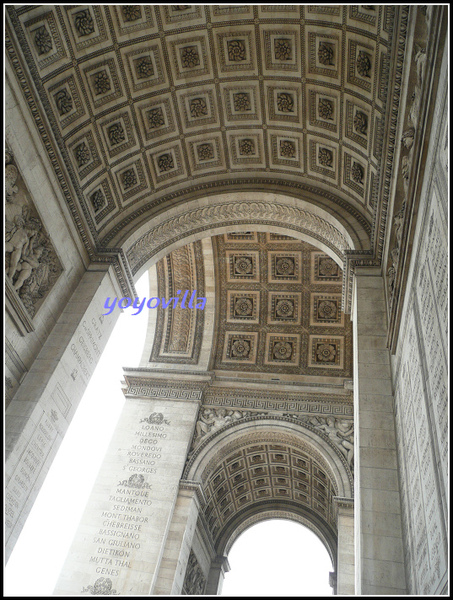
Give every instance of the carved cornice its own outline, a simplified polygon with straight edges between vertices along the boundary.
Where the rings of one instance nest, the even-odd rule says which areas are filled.
[[[135,377],[125,375],[126,387],[123,391],[124,395],[131,398],[137,397],[154,399],[158,398],[173,400],[194,401],[201,402],[204,391],[210,383],[206,381],[195,382],[191,381],[181,381],[183,382],[174,381],[168,382],[164,380]]]
[[[312,414],[317,414],[339,416],[353,416],[353,403],[352,392],[346,396],[327,395],[294,391],[289,392],[275,393],[264,391],[255,392],[225,388],[212,387],[207,390],[204,399],[203,406],[216,406],[224,408],[236,408],[259,411],[300,412]]]
[[[349,498],[334,496],[333,499],[333,504],[336,517],[338,517],[339,512],[343,510],[353,514],[354,508],[354,498]]]
[[[381,154],[381,161],[378,175],[379,185],[379,191],[377,195],[379,201],[375,209],[371,235],[371,250],[363,251],[348,250],[345,252],[344,287],[343,293],[344,303],[343,308],[346,313],[350,313],[351,309],[353,275],[356,267],[372,267],[381,265],[386,235],[388,207],[391,201],[391,187],[395,169],[394,158],[397,141],[397,133],[399,120],[403,73],[406,57],[407,32],[410,6],[402,6],[396,8],[395,18],[399,19],[397,32],[394,36],[394,47],[391,54],[396,57],[392,64],[391,82],[388,86],[385,98],[389,98],[386,108],[387,122],[387,131],[382,142],[384,150]]]
[[[427,7],[431,12],[429,19],[418,8],[414,34],[415,42],[412,51],[409,79],[413,90],[412,100],[405,105],[404,124],[406,128],[401,141],[407,151],[402,151],[397,173],[398,186],[396,191],[393,227],[391,232],[387,270],[389,317],[389,330],[388,343],[391,352],[395,354],[404,301],[416,223],[416,218],[421,200],[422,188],[425,178],[428,150],[427,141],[431,133],[435,103],[433,99],[438,88],[442,54],[441,49],[445,39],[446,20],[443,7]]]
[[[387,89],[386,98],[389,98],[386,112],[388,125],[385,139],[383,143],[382,163],[380,169],[380,187],[378,197],[380,201],[375,211],[372,230],[372,244],[373,254],[372,258],[381,261],[385,240],[385,232],[387,225],[387,214],[390,201],[390,191],[394,169],[394,157],[399,116],[402,86],[403,69],[405,61],[405,56],[407,37],[407,31],[410,6],[402,6],[396,8],[395,18],[399,18],[397,30],[394,34],[394,47],[392,52],[393,60],[393,70],[391,81]]]
[[[203,489],[201,483],[194,481],[181,479],[179,485],[180,490],[188,490],[194,492],[201,507],[206,506],[206,500]]]

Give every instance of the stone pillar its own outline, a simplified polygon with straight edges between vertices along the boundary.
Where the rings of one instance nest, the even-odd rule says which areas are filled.
[[[401,519],[401,514],[392,390],[389,354],[386,344],[387,338],[387,320],[383,279],[378,268],[357,267],[355,272],[353,318],[354,336],[355,476],[355,485],[356,595],[406,594]]]
[[[6,411],[5,418],[5,441],[6,459],[5,478],[6,488],[5,525],[6,555],[8,559],[32,507],[37,495],[96,366],[100,356],[118,318],[119,311],[115,311],[108,317],[103,317],[105,298],[121,295],[111,266],[85,272],[80,282],[52,330],[28,373]]]
[[[191,506],[191,499],[181,497],[177,506],[179,484],[192,437],[202,394],[203,382],[183,382],[184,375],[174,384],[162,375],[160,379],[137,369],[138,377],[125,376],[127,385],[125,406],[114,434],[73,543],[56,587],[55,594],[68,595],[118,593],[122,595],[154,595],[161,567],[175,566],[173,560],[163,566],[164,551],[172,529],[175,506],[177,507],[176,517],[187,521],[195,517],[196,507]],[[169,575],[163,571],[164,580]],[[176,538],[176,546],[182,542]]]
[[[230,568],[228,560],[226,556],[217,556],[212,562],[208,578],[207,585],[205,593],[207,595],[220,595],[221,593],[225,576],[225,573],[229,572]]]
[[[180,487],[161,565],[154,593],[164,595],[181,595],[183,584],[196,527],[200,506],[200,502],[197,495],[202,494],[200,484],[182,481]]]
[[[334,497],[334,504],[337,515],[338,544],[337,550],[336,584],[335,593],[339,595],[355,595],[355,559],[354,536],[354,499],[346,498]]]

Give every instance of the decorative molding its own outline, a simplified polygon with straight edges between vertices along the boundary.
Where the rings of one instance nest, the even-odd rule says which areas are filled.
[[[204,321],[204,311],[181,308],[178,303],[177,308],[162,309],[160,305],[157,309],[157,320],[153,347],[150,358],[150,362],[166,363],[193,364],[198,363],[203,335]],[[187,245],[174,251],[157,263],[158,293],[159,298],[181,297],[176,292],[192,294],[196,289],[197,297],[205,297],[204,264],[201,242],[199,241]]]
[[[425,170],[427,150],[427,140],[433,125],[432,120],[434,103],[430,101],[434,96],[437,85],[441,59],[435,61],[435,57],[442,55],[439,51],[444,24],[442,7],[435,7],[427,20],[422,10],[418,9],[414,35],[415,40],[412,52],[409,76],[409,85],[413,90],[410,103],[405,105],[404,122],[405,127],[401,140],[402,149],[397,174],[397,187],[395,195],[395,209],[391,233],[387,267],[387,291],[389,319],[389,332],[388,341],[391,352],[395,354],[404,297],[403,293],[408,274],[415,223],[414,216],[417,212],[421,196],[421,187]],[[426,69],[427,64],[431,65],[431,69]],[[427,106],[432,106],[429,112]]]
[[[201,401],[204,391],[209,383],[200,381],[199,383],[187,381],[181,382],[180,386],[173,383],[167,383],[157,380],[151,381],[148,379],[137,377],[133,377],[125,375],[126,386],[123,392],[126,397],[140,397],[157,399],[158,398],[172,400]]]
[[[294,445],[319,461],[328,472],[331,479],[335,481],[333,474],[324,462],[324,458],[310,445],[302,441],[295,443],[291,432],[284,433],[275,431],[266,433],[258,431],[250,434],[242,435],[237,439],[232,435],[233,441],[226,445],[221,451],[221,455],[213,457],[203,473],[202,477],[204,482],[214,467],[231,447],[241,448],[248,443],[274,440],[277,444],[287,440],[288,445]],[[320,426],[316,427],[307,420],[300,419],[298,415],[261,415],[241,418],[241,423],[257,422],[265,420],[294,423],[310,430],[320,436],[325,443],[332,448],[342,464],[352,490],[354,489],[354,476],[344,452],[339,450],[339,444],[333,442]],[[201,453],[214,438],[229,430],[233,433],[237,423],[230,422],[217,429],[210,435],[205,437],[193,450],[188,456],[184,470],[184,478],[186,478],[192,467]]]
[[[189,233],[201,229],[240,223],[273,223],[280,226],[290,224],[291,228],[308,234],[322,241],[336,252],[340,257],[349,247],[347,240],[335,227],[320,217],[306,210],[277,203],[230,201],[231,202],[196,208],[177,217],[171,218],[156,226],[146,233],[128,249],[127,255],[134,274],[160,250],[182,238]],[[297,226],[296,223],[303,223],[303,226]]]
[[[313,415],[322,415],[347,418],[353,416],[353,404],[352,395],[339,397],[297,392],[291,392],[276,394],[267,391],[251,392],[234,390],[234,394],[229,387],[224,389],[215,387],[207,389],[202,406],[222,407],[236,409],[244,409],[255,411],[261,410],[282,412],[301,413],[307,413]]]

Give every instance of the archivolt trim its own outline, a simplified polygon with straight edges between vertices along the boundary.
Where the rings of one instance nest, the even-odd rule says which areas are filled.
[[[275,416],[270,415],[258,417],[249,417],[223,427],[207,437],[189,456],[183,474],[182,479],[205,482],[217,465],[233,451],[249,444],[269,442],[284,444],[297,448],[312,457],[322,465],[336,488],[336,494],[347,497],[352,497],[354,492],[354,484],[353,475],[345,458],[334,444],[321,432],[316,430],[309,425],[291,417]],[[296,437],[298,433],[308,434],[302,440]],[[287,430],[283,432],[275,429],[276,424]],[[285,424],[291,424],[297,426],[286,429]],[[334,470],[330,463],[333,459],[336,463]],[[264,431],[270,425],[272,430]],[[230,442],[232,433],[235,438]],[[208,455],[213,455],[209,460]]]
[[[352,240],[348,239],[333,225],[323,218],[311,211],[277,202],[273,196],[274,201],[257,201],[231,200],[199,207],[199,202],[191,209],[179,215],[172,216],[151,229],[139,238],[127,251],[127,257],[134,275],[155,255],[161,250],[191,234],[221,226],[262,224],[277,227],[285,227],[293,231],[302,233],[322,242],[336,254],[342,264],[344,260],[344,251],[352,249]]]

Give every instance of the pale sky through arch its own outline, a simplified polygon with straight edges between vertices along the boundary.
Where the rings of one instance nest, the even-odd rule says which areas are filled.
[[[332,589],[329,584],[329,572],[333,570],[332,563],[325,547],[316,535],[305,527],[293,521],[278,519],[272,519],[254,525],[241,534],[231,548],[228,558],[231,569],[226,575],[221,596],[321,596],[332,595]]]

